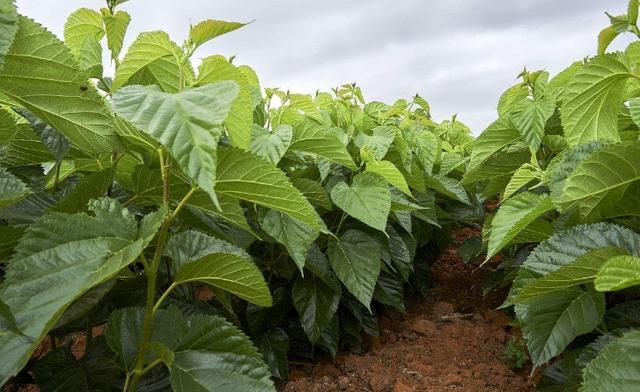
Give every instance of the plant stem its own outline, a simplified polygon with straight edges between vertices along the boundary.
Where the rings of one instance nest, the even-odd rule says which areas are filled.
[[[174,281],[168,288],[167,288],[155,304],[153,308],[153,312],[155,313],[173,289],[178,286]]]
[[[346,215],[345,211],[344,213],[343,211],[338,225],[336,230],[335,234],[336,238],[339,234],[345,220],[347,215]]]

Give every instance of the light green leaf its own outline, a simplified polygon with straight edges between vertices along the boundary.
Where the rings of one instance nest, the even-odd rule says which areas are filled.
[[[583,372],[584,381],[580,392],[598,392],[607,391],[630,392],[637,391],[640,387],[640,330],[633,330],[614,340],[605,346],[599,353],[586,367]]]
[[[469,165],[465,177],[465,181],[470,177],[473,172],[482,169],[483,164],[489,160],[493,156],[504,148],[512,144],[522,137],[517,129],[511,123],[508,119],[501,118],[493,123],[476,139],[474,143]]]
[[[528,226],[546,213],[554,209],[554,206],[550,198],[546,195],[539,195],[528,192],[523,192],[511,198],[502,204],[491,223],[491,232],[489,238],[487,255],[485,261],[490,259],[506,246],[521,232]]]
[[[581,335],[590,332],[601,323],[605,307],[604,294],[596,292],[592,288],[586,291],[580,288],[570,288],[532,298],[523,304],[516,305],[515,309],[518,320],[522,326],[534,369],[545,363],[562,352],[572,340]]]
[[[507,117],[515,105],[529,96],[529,90],[527,86],[522,83],[513,86],[504,91],[500,97],[498,102],[497,109],[500,118]]]
[[[459,182],[459,181],[449,177],[437,175],[426,176],[424,180],[427,186],[435,191],[444,195],[452,199],[468,205],[472,204],[471,203],[466,191]]]
[[[437,136],[431,132],[424,130],[412,130],[405,135],[413,152],[423,168],[426,174],[430,175],[432,172],[435,161],[436,161],[439,150],[439,140]]]
[[[28,18],[20,17],[20,26],[13,45],[6,58],[5,66],[0,72],[0,91],[23,106],[69,139],[74,146],[90,154],[107,153],[119,150],[122,146],[114,130],[112,117],[103,100],[92,85],[87,82],[87,75],[80,71],[73,56],[65,46],[52,34]]]
[[[586,216],[599,209],[614,205],[620,201],[631,184],[640,180],[640,143],[625,143],[607,146],[591,154],[581,162],[565,181],[562,194],[556,196],[554,200],[562,211],[568,211],[573,208],[577,208],[582,216]]]
[[[232,104],[231,109],[225,123],[232,143],[235,146],[244,150],[248,149],[251,141],[252,131],[254,104],[252,98],[250,85],[244,73],[221,56],[212,56],[204,59],[199,68],[199,73],[195,85],[199,86],[222,81],[231,81],[236,82],[240,89],[238,95]]]
[[[223,240],[215,238],[195,230],[189,230],[172,235],[169,239],[166,246],[165,255],[172,259],[171,267],[174,273],[187,263],[197,260],[209,254],[221,253],[232,254],[251,261],[251,257],[245,250]]]
[[[232,103],[238,92],[238,86],[233,82],[221,82],[183,91],[177,94],[164,93],[153,87],[128,86],[115,93],[113,97],[113,104],[117,113],[153,137],[167,148],[184,173],[188,176],[217,203],[214,187],[216,176],[216,154],[218,140],[221,134],[221,127],[229,112]]]
[[[78,57],[78,64],[81,70],[85,71],[88,77],[95,78],[100,78],[103,76],[102,55],[102,47],[99,41],[94,38],[86,38],[80,50]]]
[[[390,211],[391,199],[388,185],[381,183],[379,176],[375,174],[366,172],[358,174],[354,177],[351,186],[343,181],[336,184],[331,191],[331,198],[333,203],[349,215],[372,227],[381,231],[385,231],[388,216]]]
[[[106,33],[108,47],[111,52],[112,59],[118,59],[122,49],[125,36],[131,19],[129,14],[127,12],[119,10],[115,14],[111,14],[110,10],[106,8],[102,8],[101,11]]]
[[[286,247],[287,251],[298,267],[302,274],[305,264],[305,260],[307,251],[313,242],[318,238],[319,232],[297,219],[275,210],[267,210],[259,219],[260,226],[267,234]]]
[[[396,135],[394,128],[387,126],[380,126],[372,129],[372,136],[362,132],[357,135],[355,139],[355,145],[373,153],[373,157],[377,160],[382,160],[386,154],[391,144],[394,140]]]
[[[293,138],[289,150],[305,152],[315,154],[356,171],[357,168],[352,159],[350,154],[337,136],[324,126],[316,124],[310,121],[306,121],[294,128]]]
[[[2,0],[0,3],[0,13],[3,17],[0,23],[0,70],[4,64],[5,56],[9,50],[18,29],[18,17],[14,0]]]
[[[340,290],[336,291],[324,283],[318,278],[312,275],[309,275],[304,278],[298,277],[293,285],[291,293],[293,304],[300,318],[300,322],[310,342],[315,345],[322,333],[329,325],[339,305],[341,294]]]
[[[578,70],[572,80],[563,92],[561,116],[562,124],[568,144],[572,146],[591,141],[621,141],[618,132],[618,113],[621,103],[625,83],[631,75],[625,65],[621,63],[611,56],[600,56],[595,58]]]
[[[1,166],[0,168],[0,208],[3,208],[20,200],[27,196],[31,191],[24,182]]]
[[[85,214],[70,215],[55,213],[48,214],[29,227],[16,248],[14,256],[9,263],[4,281],[0,287],[0,297],[10,308],[23,335],[11,333],[0,337],[0,354],[3,360],[0,364],[0,384],[15,375],[26,363],[31,356],[31,352],[72,302],[90,289],[112,278],[123,268],[135,260],[153,237],[137,238],[138,227],[134,217],[114,200],[101,199],[92,201],[90,208],[96,216],[89,216]]]
[[[307,224],[315,230],[320,230],[320,218],[313,208],[300,192],[293,186],[284,173],[269,163],[256,156],[238,149],[219,149],[218,154],[218,177],[215,190],[221,194],[255,203],[287,214]]]
[[[617,256],[609,259],[602,267],[595,278],[595,286],[598,291],[618,291],[633,286],[640,285],[640,258],[631,256]]]
[[[385,180],[391,185],[395,187],[407,195],[413,197],[404,177],[398,168],[392,163],[388,161],[369,161],[366,165],[366,171],[377,174]]]
[[[155,84],[162,88],[165,92],[176,92],[180,90],[178,83],[180,79],[180,67],[178,63],[178,59],[180,55],[180,48],[170,40],[169,36],[165,32],[159,31],[141,33],[131,45],[127,53],[119,66],[111,87],[111,91],[114,92],[126,85],[130,83],[131,79],[143,77],[142,73],[146,70],[151,74],[151,82],[146,84]]]
[[[526,284],[519,290],[518,295],[514,300],[515,303],[519,303],[526,302],[528,299],[567,288],[573,287],[592,282],[596,277],[601,267],[612,257],[625,254],[621,249],[614,247],[607,247],[592,250],[581,256],[576,258],[574,262],[562,266],[556,270]]]
[[[504,191],[501,202],[505,203],[504,202],[512,196],[523,187],[532,181],[536,179],[540,179],[542,175],[535,167],[528,163],[525,163],[514,173]]]
[[[189,40],[197,47],[217,37],[236,30],[246,25],[245,23],[231,22],[208,19],[200,22],[190,27],[189,36]]]
[[[357,230],[348,230],[338,240],[330,238],[327,253],[333,270],[345,286],[358,300],[361,303],[369,309],[375,286],[380,272],[381,264],[381,246],[377,241],[365,233]]]
[[[196,281],[204,283],[230,292],[243,299],[260,306],[272,306],[272,300],[268,287],[259,269],[250,261],[234,254],[220,253],[215,253],[204,256],[199,259],[185,263],[177,272],[173,284],[179,284]]]
[[[86,8],[81,8],[70,14],[64,26],[64,36],[65,44],[76,57],[80,57],[81,51],[86,39],[92,39],[99,42],[103,37],[105,33],[103,27],[102,17],[100,13],[94,10]]]
[[[547,95],[541,98],[529,99],[523,99],[516,104],[512,109],[511,118],[513,124],[523,136],[533,151],[538,150],[545,134],[545,127],[547,122],[554,113],[556,106],[556,100],[554,95]]]
[[[285,154],[291,143],[293,132],[291,126],[284,124],[278,126],[275,130],[271,131],[254,124],[253,129],[253,139],[250,145],[249,150],[253,153],[264,158],[276,166],[280,160]]]

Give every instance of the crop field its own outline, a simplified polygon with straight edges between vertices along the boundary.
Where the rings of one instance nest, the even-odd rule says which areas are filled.
[[[184,28],[188,38],[181,44],[161,30],[142,33],[128,46],[123,43],[132,20],[122,0],[107,0],[102,9],[81,8],[69,15],[60,38],[27,15],[19,15],[14,0],[0,0],[0,386],[3,392],[176,391],[180,392],[345,391],[511,391],[640,392],[640,37],[638,0],[630,0],[626,14],[604,17],[596,54],[570,64],[558,74],[525,69],[500,97],[495,120],[477,138],[457,117],[434,119],[427,99],[419,95],[390,102],[368,101],[356,82],[308,94],[263,87],[255,70],[228,57],[207,53],[201,46],[246,24],[206,18]],[[621,52],[607,49],[619,35],[636,38]]]

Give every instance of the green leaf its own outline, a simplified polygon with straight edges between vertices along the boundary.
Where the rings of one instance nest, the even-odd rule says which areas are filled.
[[[333,270],[345,286],[358,300],[362,304],[369,309],[371,301],[380,270],[381,266],[381,246],[377,241],[365,233],[357,230],[348,230],[337,240],[333,238],[329,239],[328,252],[328,256]]]
[[[1,166],[0,168],[0,208],[2,208],[19,201],[28,195],[31,191],[24,182]]]
[[[221,56],[212,56],[204,59],[199,68],[199,73],[195,85],[199,86],[222,81],[234,81],[239,87],[239,92],[232,105],[228,116],[225,123],[230,138],[233,145],[244,150],[248,149],[251,141],[252,131],[254,105],[251,93],[251,86],[244,73]]]
[[[497,111],[500,118],[506,118],[513,108],[516,105],[522,100],[523,100],[529,96],[529,90],[527,86],[522,83],[513,86],[504,91],[500,97],[498,102]]]
[[[607,247],[592,250],[577,258],[572,263],[564,265],[556,270],[528,283],[521,288],[514,302],[519,303],[526,302],[528,299],[567,288],[573,287],[592,282],[596,277],[601,267],[612,257],[625,254],[625,252],[615,247]]]
[[[103,100],[92,85],[87,82],[87,75],[80,71],[72,54],[55,36],[31,20],[21,16],[20,26],[12,47],[6,57],[5,67],[0,71],[0,91],[42,119],[69,139],[74,146],[90,154],[107,153],[119,150],[122,146],[114,129],[113,119]]]
[[[469,205],[471,204],[468,195],[466,191],[459,182],[459,181],[449,177],[439,175],[425,176],[425,182],[427,186],[435,191],[444,195],[451,199],[456,200],[462,203]]]
[[[532,298],[526,302],[515,307],[517,317],[523,329],[523,334],[527,343],[534,369],[545,363],[562,352],[572,340],[581,335],[590,332],[601,323],[605,306],[604,295],[591,289],[586,291],[580,288],[570,288]]]
[[[290,182],[283,172],[264,160],[254,155],[238,149],[218,149],[218,177],[215,190],[221,194],[255,203],[284,213],[305,223],[316,230],[320,229],[320,218],[313,208],[300,192]]]
[[[177,60],[181,55],[181,50],[176,44],[172,42],[167,34],[161,31],[141,33],[131,45],[127,53],[119,66],[111,87],[111,91],[115,92],[137,78],[143,77],[145,70],[150,73],[150,83],[143,84],[155,84],[162,88],[163,91],[170,92],[178,92],[180,88],[179,84],[181,68]]]
[[[106,33],[108,47],[111,52],[111,59],[118,59],[122,49],[125,36],[131,19],[128,13],[120,10],[113,14],[106,8],[102,8],[101,11]]]
[[[17,334],[21,334],[19,329],[9,307],[0,299],[0,337],[8,333],[6,332]]]
[[[607,146],[591,154],[579,163],[577,167],[564,182],[562,194],[555,194],[554,201],[562,211],[568,211],[573,208],[577,208],[582,216],[586,216],[599,209],[615,206],[619,202],[631,184],[640,180],[640,143],[627,143]]]
[[[4,64],[5,57],[11,46],[18,29],[18,17],[14,0],[2,0],[0,3],[0,15],[4,16],[0,22],[0,68],[1,70]]]
[[[78,58],[78,64],[81,70],[83,70],[90,78],[102,78],[103,74],[102,55],[102,47],[99,41],[94,38],[86,38],[82,46]]]
[[[219,82],[174,94],[164,93],[153,87],[133,86],[124,87],[113,95],[113,104],[117,113],[153,137],[167,148],[182,170],[190,178],[202,189],[209,194],[213,201],[217,202],[214,187],[216,176],[216,154],[218,140],[221,134],[221,127],[229,112],[232,103],[238,93],[238,86],[233,82]]]
[[[190,27],[189,36],[189,40],[197,47],[217,37],[236,30],[245,26],[245,23],[231,22],[208,19],[200,22]]]
[[[297,219],[275,210],[268,210],[259,217],[259,222],[262,229],[277,241],[286,247],[287,251],[297,266],[302,274],[305,264],[305,260],[307,251],[311,245],[319,236],[319,232],[303,222]]]
[[[397,167],[392,163],[388,161],[369,161],[366,165],[366,171],[377,174],[386,180],[391,185],[395,187],[407,195],[413,197],[405,179],[403,175]]]
[[[23,335],[11,333],[0,337],[0,354],[4,360],[0,365],[0,384],[16,374],[26,363],[31,356],[31,352],[72,302],[90,289],[112,278],[122,269],[134,261],[151,240],[151,236],[137,239],[138,230],[135,218],[112,199],[93,200],[89,208],[96,214],[92,217],[85,214],[70,215],[55,213],[48,214],[29,227],[17,246],[13,257],[9,263],[4,281],[0,287],[0,297],[10,308]],[[47,295],[33,295],[44,291]]]
[[[594,360],[587,365],[583,372],[584,380],[580,392],[592,392],[609,391],[630,392],[638,390],[640,386],[640,330],[634,330],[626,333],[621,337],[612,341],[603,348]]]
[[[41,137],[35,132],[36,127],[32,127],[7,110],[0,108],[0,139],[3,143],[2,150],[0,154],[0,163],[8,167],[15,167],[35,165],[53,161],[56,159],[43,144]],[[46,131],[43,130],[42,135],[45,136]]]
[[[374,292],[374,299],[382,304],[390,306],[401,312],[405,312],[403,285],[403,283],[397,275],[385,272],[382,272],[379,277]]]
[[[394,140],[396,135],[394,128],[387,126],[380,126],[373,129],[371,135],[361,132],[356,136],[355,141],[356,146],[371,152],[376,160],[382,160],[386,154]]]
[[[332,203],[325,189],[319,182],[303,178],[291,178],[292,183],[304,196],[310,203],[327,210],[332,210]]]
[[[545,133],[545,127],[547,122],[555,112],[556,104],[556,98],[552,95],[547,95],[541,98],[529,99],[524,99],[518,102],[512,110],[511,119],[513,124],[523,136],[533,151],[538,151]]]
[[[294,128],[293,138],[289,149],[293,151],[300,151],[318,155],[331,161],[344,166],[355,171],[357,168],[346,148],[337,136],[324,126],[316,124],[310,121],[306,121]]]
[[[617,291],[640,284],[640,258],[629,256],[617,256],[609,259],[602,267],[595,278],[595,286],[598,291]]]
[[[260,350],[262,353],[266,363],[269,367],[270,371],[273,376],[282,380],[286,380],[288,376],[289,365],[288,361],[289,351],[289,339],[286,333],[282,329],[278,328],[262,336],[260,340]]]
[[[249,302],[262,306],[272,306],[272,300],[269,290],[260,270],[250,261],[234,254],[220,253],[214,253],[186,263],[179,268],[174,279],[174,284],[179,284],[196,281],[201,282],[228,291]]]
[[[270,379],[271,374],[268,369],[260,359],[237,355],[196,350],[176,352],[169,369],[171,376],[171,384],[175,392],[231,392],[238,391],[273,392],[275,389]]]
[[[165,251],[165,255],[172,259],[172,268],[174,273],[187,263],[197,260],[209,254],[221,253],[232,254],[250,261],[251,257],[245,250],[225,241],[194,230],[188,230],[174,234],[168,240]]]
[[[318,278],[312,275],[308,275],[304,278],[300,277],[295,280],[291,292],[293,304],[300,318],[300,322],[310,342],[315,345],[322,333],[329,325],[339,305],[341,294],[340,290],[336,291],[332,288],[324,283]]]
[[[536,179],[540,179],[541,173],[534,167],[530,164],[526,163],[521,166],[513,175],[510,180],[503,193],[502,202],[504,202],[512,196],[517,192],[523,187],[532,181]]]
[[[88,202],[92,199],[104,196],[113,181],[111,168],[101,171],[92,173],[85,176],[76,184],[72,191],[66,194],[50,211],[65,213],[74,213],[86,211]]]
[[[293,132],[291,126],[284,124],[278,126],[275,130],[271,131],[254,124],[253,129],[253,139],[248,149],[253,153],[264,158],[276,166],[280,160],[285,154],[291,143]]]
[[[506,246],[521,232],[528,226],[546,213],[554,209],[554,206],[550,198],[546,195],[538,195],[528,192],[523,192],[511,198],[502,204],[491,223],[491,232],[489,238],[487,255],[485,261],[490,259]]]
[[[621,104],[624,87],[627,79],[631,76],[626,66],[611,56],[600,56],[595,58],[578,70],[572,80],[563,92],[561,116],[562,124],[568,144],[572,146],[591,141],[621,141],[618,132],[618,112]]]
[[[407,139],[412,150],[418,160],[422,166],[426,174],[431,175],[440,147],[439,140],[437,136],[431,132],[424,130],[415,130],[407,135]]]
[[[98,41],[102,39],[105,33],[103,27],[102,17],[100,13],[94,10],[86,8],[81,8],[70,14],[64,26],[64,40],[66,45],[76,57],[79,57],[86,40],[91,39]]]
[[[388,216],[390,211],[391,201],[388,185],[381,183],[379,176],[375,174],[366,172],[358,174],[354,177],[351,186],[343,181],[336,184],[331,191],[331,199],[337,206],[349,215],[372,227],[381,231],[385,231]]]

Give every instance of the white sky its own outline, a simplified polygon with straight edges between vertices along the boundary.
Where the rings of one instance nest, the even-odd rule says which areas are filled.
[[[247,27],[222,37],[204,46],[195,54],[197,58],[213,54],[236,55],[235,63],[251,65],[259,74],[263,87],[277,87],[311,93],[349,82],[356,82],[362,87],[366,100],[382,100],[391,104],[396,98],[409,98],[417,92],[429,101],[436,119],[445,119],[455,113],[478,134],[496,117],[495,106],[501,92],[514,83],[523,67],[558,72],[573,61],[595,53],[597,34],[608,22],[604,10],[614,14],[625,13],[627,0],[349,0],[320,0],[312,1],[290,0],[132,0],[120,6],[133,16],[126,42],[131,42],[141,31],[166,30],[178,44],[184,40],[189,24],[208,18],[238,21],[256,21]],[[61,37],[65,17],[79,7],[100,8],[105,0],[17,0],[20,12],[39,21]],[[625,39],[613,47],[622,48]]]

